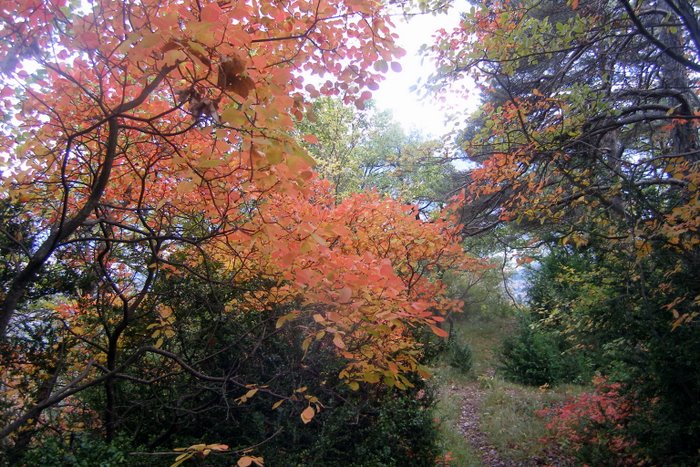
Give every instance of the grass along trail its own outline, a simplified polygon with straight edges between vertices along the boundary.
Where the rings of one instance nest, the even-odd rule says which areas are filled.
[[[473,364],[471,370],[465,374],[449,364],[447,358],[434,368],[438,392],[437,413],[440,421],[443,450],[450,453],[451,465],[460,467],[479,466],[497,467],[508,466],[535,466],[539,465],[568,466],[574,463],[555,448],[539,441],[546,435],[545,421],[534,413],[539,409],[561,403],[568,397],[579,393],[583,388],[571,385],[564,385],[553,388],[541,388],[524,386],[508,382],[500,378],[497,371],[498,363],[498,350],[502,340],[514,329],[515,319],[512,315],[487,316],[478,314],[460,317],[454,328],[454,340],[459,344],[468,344],[472,351]]]

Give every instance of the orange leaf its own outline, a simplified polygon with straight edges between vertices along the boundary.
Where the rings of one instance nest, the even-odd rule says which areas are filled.
[[[248,467],[254,464],[258,466],[264,466],[263,457],[243,456],[237,462],[237,466],[240,467]]]
[[[315,411],[312,406],[308,406],[301,414],[300,416],[304,424],[306,424],[310,422],[314,417],[316,412]]]
[[[318,144],[319,142],[318,138],[314,135],[310,134],[308,134],[303,137],[304,142],[305,141],[311,144]]]
[[[207,445],[207,448],[211,450],[220,452],[229,450],[229,446],[225,444],[210,444],[212,445]]]

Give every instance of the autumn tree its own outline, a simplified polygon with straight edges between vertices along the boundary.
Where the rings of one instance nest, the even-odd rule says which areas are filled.
[[[621,4],[609,8],[594,2],[574,9],[566,5],[545,3],[530,5],[525,2],[486,5],[464,18],[463,28],[443,35],[443,47],[435,49],[446,72],[434,79],[458,79],[470,73],[484,92],[485,104],[465,135],[467,156],[480,163],[482,168],[471,172],[471,186],[481,188],[479,199],[486,203],[492,221],[516,219],[524,221],[536,216],[542,222],[571,224],[590,214],[578,205],[600,203],[618,225],[609,229],[630,229],[655,193],[672,201],[664,209],[670,214],[676,193],[688,190],[688,208],[693,210],[692,169],[682,181],[664,164],[665,175],[658,172],[659,157],[679,156],[680,171],[695,158],[697,142],[693,131],[697,101],[695,87],[686,67],[679,68],[670,53],[695,54],[691,31],[683,27],[684,17],[676,17],[676,23],[653,26],[665,16],[642,4],[642,16],[666,38],[672,29],[679,44],[662,49],[639,32]],[[673,237],[675,223],[670,218],[664,232]],[[602,231],[594,234],[615,239],[618,232]],[[688,212],[684,218],[695,219],[694,212]],[[531,193],[543,193],[539,197],[526,196]],[[631,157],[647,153],[647,158]]]
[[[207,373],[200,366],[226,348],[190,353],[186,345],[203,317],[178,314],[162,293],[163,279],[184,277],[231,288],[214,309],[226,321],[226,310],[259,312],[287,310],[276,322],[278,329],[300,319],[303,351],[321,344],[344,362],[339,378],[352,388],[381,381],[388,386],[409,387],[408,374],[423,371],[412,330],[426,325],[442,336],[439,313],[460,305],[444,296],[439,274],[444,267],[474,265],[453,243],[459,227],[449,216],[429,225],[413,217],[413,207],[367,195],[337,205],[327,184],[314,180],[313,163],[292,132],[306,110],[305,96],[321,93],[361,106],[381,79],[381,71],[403,53],[393,43],[392,23],[383,3],[294,1],[270,3],[216,2],[94,2],[78,5],[56,1],[7,3],[0,6],[1,98],[2,175],[0,200],[12,221],[0,229],[3,259],[0,327],[3,425],[0,435],[12,456],[20,456],[37,430],[47,427],[66,432],[76,423],[102,431],[108,441],[117,436],[124,418],[123,391],[127,384],[148,387],[175,372],[208,383],[264,393],[263,382],[246,380],[234,371],[235,362]],[[300,416],[307,423],[323,407],[306,398]],[[54,269],[66,284],[45,284]]]
[[[8,199],[37,207],[50,224],[39,226],[50,234],[27,258],[26,265],[9,287],[3,304],[2,325],[3,336],[15,308],[40,269],[62,244],[85,224],[104,228],[103,217],[94,213],[98,204],[109,201],[110,216],[123,215],[145,225],[155,208],[147,203],[157,198],[165,205],[174,194],[180,200],[190,194],[216,200],[224,181],[255,183],[257,174],[268,178],[271,167],[283,163],[295,170],[309,164],[286,134],[291,128],[293,115],[302,113],[302,68],[314,73],[339,75],[342,79],[320,86],[323,93],[342,93],[349,102],[365,84],[380,79],[369,65],[378,60],[389,60],[396,54],[389,26],[379,4],[319,6],[315,3],[257,7],[231,4],[183,5],[173,9],[160,5],[92,4],[86,13],[55,2],[40,5],[29,4],[3,15],[4,72],[3,105],[6,113],[18,121],[6,123],[3,136],[7,153],[3,179]],[[212,207],[216,214],[213,231],[232,209],[228,204]],[[355,67],[343,67],[342,60],[353,59]],[[111,221],[113,230],[120,226],[118,218]],[[39,67],[32,75],[26,67]],[[150,224],[143,229],[159,231]],[[120,181],[119,191],[111,181]]]
[[[560,258],[592,257],[592,265],[578,277],[563,273],[556,278],[575,290],[578,301],[568,302],[561,294],[557,303],[565,328],[580,336],[596,334],[627,357],[622,377],[646,408],[638,426],[654,427],[639,450],[656,459],[687,461],[697,454],[697,425],[700,413],[694,394],[698,392],[698,366],[687,364],[687,356],[696,350],[700,339],[693,321],[698,313],[698,232],[699,206],[698,126],[700,106],[696,76],[700,68],[700,42],[697,4],[684,1],[620,1],[610,2],[482,2],[467,12],[456,30],[442,32],[432,52],[439,62],[433,83],[438,92],[444,84],[471,78],[484,94],[483,105],[461,136],[467,156],[477,164],[465,181],[464,219],[475,233],[512,220],[524,229],[530,242],[566,251]],[[595,322],[599,332],[586,326]]]
[[[375,189],[380,193],[417,204],[424,213],[446,204],[452,194],[456,170],[450,162],[440,141],[429,139],[415,131],[406,133],[388,111],[379,111],[370,100],[360,109],[345,105],[338,99],[322,98],[314,101],[307,118],[297,126],[302,135],[311,134],[313,139],[304,143],[317,162],[316,170],[335,185],[339,198],[354,192]]]

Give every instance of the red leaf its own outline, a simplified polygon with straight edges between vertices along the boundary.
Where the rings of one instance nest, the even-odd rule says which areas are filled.
[[[203,22],[209,22],[213,23],[218,21],[222,13],[220,7],[215,3],[211,3],[203,7],[201,11],[200,17]]]
[[[433,333],[440,337],[446,338],[449,335],[448,332],[436,326],[431,325],[430,327]]]

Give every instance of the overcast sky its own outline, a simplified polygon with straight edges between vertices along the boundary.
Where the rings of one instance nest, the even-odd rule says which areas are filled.
[[[380,89],[373,94],[378,108],[391,110],[396,120],[400,122],[405,130],[417,129],[434,136],[439,136],[445,132],[444,113],[437,102],[428,98],[420,99],[418,93],[410,91],[411,86],[415,85],[419,80],[424,81],[435,68],[432,62],[419,56],[418,51],[422,44],[430,43],[434,32],[441,27],[448,30],[457,25],[459,18],[458,13],[453,9],[449,15],[442,14],[437,16],[427,15],[414,16],[407,22],[401,19],[396,20],[397,30],[399,37],[398,44],[407,51],[407,55],[400,60],[403,70],[399,73],[389,72],[386,78],[380,85]],[[468,102],[461,102],[458,104],[473,106],[476,101],[475,95]]]

